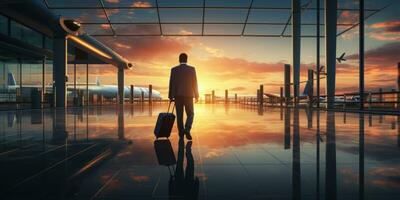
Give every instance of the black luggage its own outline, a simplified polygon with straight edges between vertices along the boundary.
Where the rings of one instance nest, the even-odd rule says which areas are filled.
[[[155,140],[154,143],[154,147],[157,157],[159,165],[169,166],[174,165],[176,164],[176,160],[171,143],[170,142],[168,139],[161,139],[159,140]]]
[[[174,110],[174,106],[172,109],[172,111],[170,114],[169,111],[170,107],[172,102],[170,102],[168,107],[168,111],[165,113],[160,113],[158,117],[154,131],[156,138],[162,137],[166,137],[167,138],[170,136],[172,128],[174,124],[175,120],[175,115],[173,114]]]

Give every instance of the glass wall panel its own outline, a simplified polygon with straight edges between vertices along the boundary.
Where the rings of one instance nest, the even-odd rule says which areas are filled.
[[[1,93],[3,93],[2,100],[4,102],[15,102],[17,101],[17,97],[20,93],[21,76],[20,75],[20,65],[18,60],[13,60],[5,62],[5,68],[4,70],[7,75],[6,76],[5,90]]]
[[[41,60],[37,61],[38,60],[31,60],[27,61],[23,61],[22,66],[22,77],[23,75],[22,82],[22,94],[21,92],[22,97],[22,101],[26,102],[30,102],[31,100],[31,92],[32,88],[37,88],[41,90],[42,86],[42,81],[43,77],[42,76],[43,68],[43,64]]]
[[[46,60],[45,72],[45,85],[46,89],[44,95],[44,102],[49,103],[53,99],[49,99],[52,97],[53,93],[53,61],[51,60]]]
[[[4,16],[0,15],[0,33],[5,34],[7,34],[8,30],[8,18]]]
[[[43,35],[25,26],[14,21],[11,21],[11,37],[13,37],[20,40],[28,43],[35,46],[42,48],[43,42]]]
[[[68,64],[67,67],[67,74],[68,80],[66,84],[67,84],[67,104],[69,105],[73,105],[73,98],[75,94],[74,81],[74,64]]]
[[[6,71],[5,63],[4,61],[0,61],[0,88],[4,89],[3,88],[5,87],[7,74]]]
[[[5,62],[1,61],[0,62],[0,102],[4,102],[4,99],[6,95],[7,97],[6,84],[6,80],[7,74],[5,64]]]
[[[86,64],[77,64],[76,67],[76,75],[77,73],[76,79],[77,89],[78,91],[82,91],[84,99],[84,103],[86,104],[88,95],[87,92],[86,84],[87,82],[87,75],[86,71],[87,67]],[[72,81],[73,83],[73,80]]]

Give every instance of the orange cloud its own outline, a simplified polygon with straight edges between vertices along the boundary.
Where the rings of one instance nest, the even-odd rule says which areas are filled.
[[[374,28],[388,28],[390,30],[394,30],[399,31],[400,25],[400,21],[385,21],[387,22],[382,22],[373,24],[369,27]]]
[[[228,90],[233,91],[244,91],[247,89],[244,87],[233,87],[235,88],[231,88]]]
[[[115,45],[117,48],[124,49],[130,49],[132,48],[128,45],[127,45],[120,43],[116,42]]]
[[[166,58],[174,58],[182,52],[190,50],[190,46],[172,38],[166,37],[119,37],[115,38],[111,37],[98,38],[98,39],[128,59],[136,62],[141,61],[150,63],[155,60],[162,60]],[[131,51],[126,51],[126,46],[130,46]]]
[[[367,35],[371,38],[382,41],[396,41],[400,40],[400,20],[395,20],[393,21],[389,21],[377,23],[373,24],[368,27],[372,29],[372,31]]]
[[[100,27],[105,30],[111,29],[110,28],[110,24],[101,24]]]
[[[106,2],[111,3],[119,3],[121,1],[117,0],[105,0]]]
[[[378,47],[373,49],[367,50],[365,53],[365,60],[368,65],[376,66],[380,68],[381,69],[387,67],[391,67],[399,62],[398,52],[400,52],[400,42],[395,42],[393,43],[389,43]],[[356,60],[359,58],[358,54],[354,54],[346,57],[349,60]]]
[[[134,2],[132,5],[132,7],[152,7],[151,3],[147,2],[148,1],[136,1],[138,2]]]
[[[341,24],[354,24],[358,22],[359,18],[358,12],[352,11],[342,11],[338,19],[338,23]]]

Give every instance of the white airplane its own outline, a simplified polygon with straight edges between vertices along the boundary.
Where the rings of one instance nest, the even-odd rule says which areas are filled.
[[[86,88],[86,84],[76,84],[76,90],[77,92],[81,91],[85,92],[88,88],[89,94],[95,94],[102,95],[106,99],[113,99],[117,97],[118,89],[118,85],[101,85],[99,80],[97,77],[95,85],[90,83]],[[10,94],[14,93],[20,86],[16,84],[16,81],[13,74],[10,71],[8,74],[6,86],[0,91],[0,94]],[[134,87],[134,95],[133,93],[134,98],[141,98],[142,91],[145,99],[149,97],[149,89],[142,87]],[[42,88],[42,86],[36,85],[23,85],[22,88],[21,94],[24,94],[21,96],[30,96],[31,88]],[[75,91],[74,84],[67,83],[67,98],[73,98]],[[159,91],[152,89],[152,98],[156,100],[161,100],[162,97]],[[124,86],[124,98],[129,99],[131,94],[130,86]],[[45,87],[47,91],[51,90],[52,86],[48,85]]]

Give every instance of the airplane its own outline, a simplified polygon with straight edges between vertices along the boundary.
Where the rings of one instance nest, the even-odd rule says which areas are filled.
[[[342,54],[341,55],[341,56],[337,58],[336,58],[339,63],[342,63],[342,61],[346,61],[347,60],[343,57],[345,57],[345,53],[344,53]]]
[[[102,85],[97,77],[96,79],[96,83],[89,83],[86,88],[86,84],[76,84],[76,93],[81,91],[85,92],[87,88],[90,94],[95,94],[102,95],[104,99],[108,99],[111,100],[117,98],[118,89],[118,85]],[[11,94],[16,92],[17,88],[21,88],[17,84],[13,74],[14,73],[8,72],[7,83],[5,87],[0,90],[0,94]],[[142,91],[145,99],[149,97],[149,89],[144,87],[134,87],[134,95],[133,93],[134,98],[141,98]],[[42,88],[42,86],[36,85],[23,85],[21,93],[23,97],[29,97],[32,88]],[[74,84],[67,83],[67,98],[73,98],[75,94]],[[159,91],[152,89],[152,98],[155,100],[161,100],[162,98],[161,94]],[[131,94],[130,86],[124,86],[124,98],[129,99]],[[51,85],[47,85],[45,88],[48,94],[51,91],[52,87]],[[22,99],[28,101],[30,99]]]

